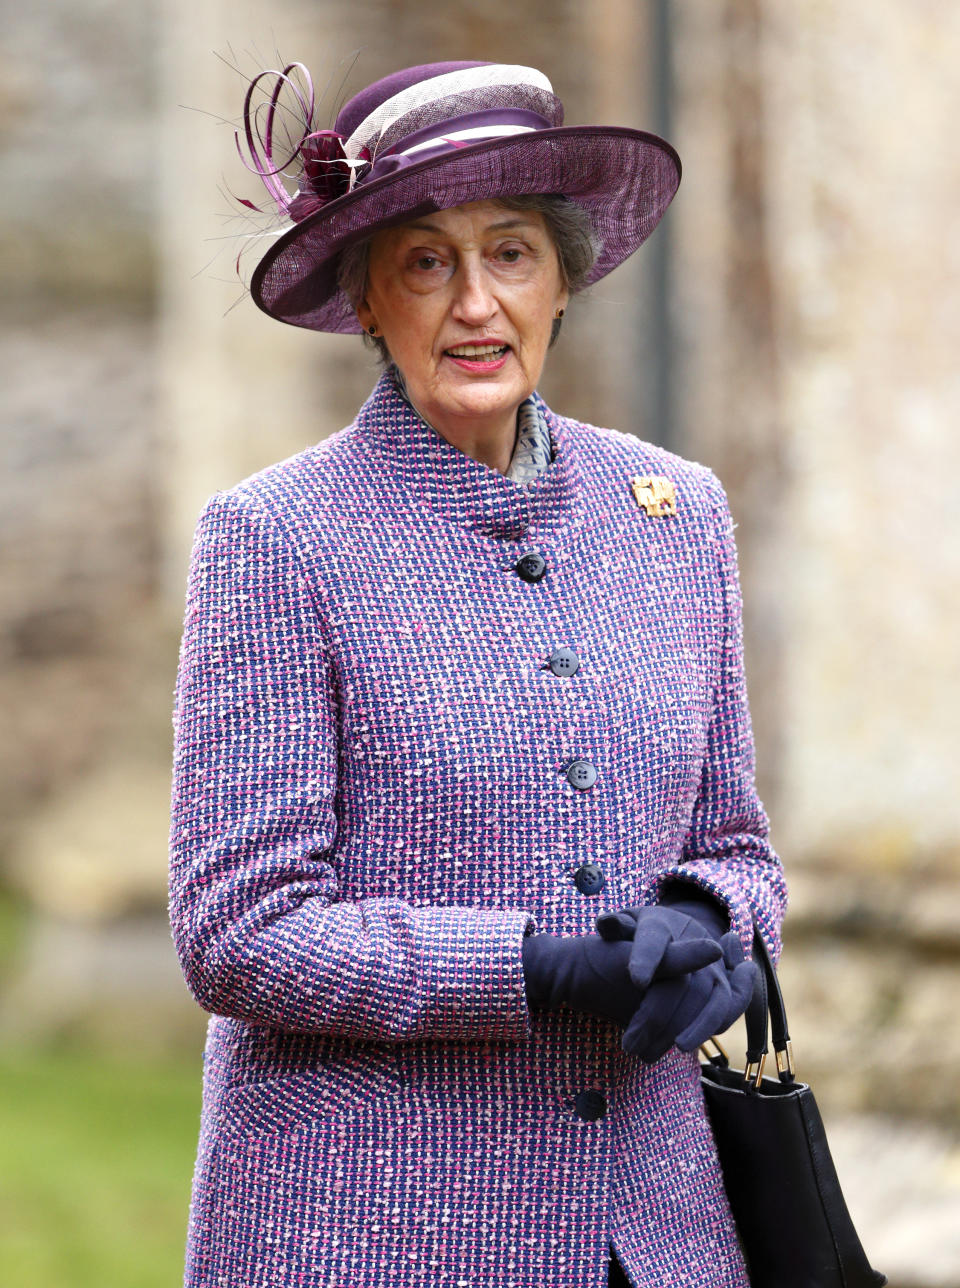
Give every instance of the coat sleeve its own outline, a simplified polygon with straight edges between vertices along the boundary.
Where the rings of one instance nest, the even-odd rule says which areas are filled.
[[[241,493],[218,493],[207,504],[197,524],[190,566],[174,703],[174,763],[170,838],[169,913],[174,943],[189,990],[202,1007],[214,1013],[289,1030],[385,1041],[425,1038],[523,1040],[532,1034],[522,967],[522,938],[536,923],[525,911],[467,906],[413,906],[391,896],[341,900],[334,855],[338,750],[336,688],[320,614],[293,548],[270,515]]]
[[[768,840],[769,821],[755,788],[755,752],[744,670],[742,608],[733,522],[725,493],[717,480],[711,476],[714,499],[714,538],[723,604],[723,624],[713,706],[699,791],[678,862],[655,873],[644,888],[645,901],[656,901],[665,882],[691,882],[726,906],[732,926],[750,953],[755,923],[776,960],[781,950],[780,930],[786,905],[786,889],[781,862]]]

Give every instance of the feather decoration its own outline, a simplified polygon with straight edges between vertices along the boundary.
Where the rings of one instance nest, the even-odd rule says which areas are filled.
[[[298,222],[352,189],[357,178],[370,167],[370,154],[365,148],[358,158],[347,158],[343,148],[344,136],[333,130],[314,130],[315,93],[311,76],[304,63],[292,62],[277,70],[263,70],[250,81],[245,95],[243,111],[243,131],[247,152],[245,157],[239,131],[235,132],[237,150],[245,167],[260,178],[281,214]],[[294,122],[295,130],[284,120],[283,160],[277,160],[278,113],[282,110]],[[265,100],[253,107],[253,99],[257,89],[267,78],[276,78]],[[299,190],[291,195],[281,180],[287,177],[297,177]],[[285,88],[292,94],[293,107],[280,102]],[[288,168],[299,160],[300,170],[296,176],[287,176]],[[238,198],[249,209],[259,209],[251,202]],[[293,77],[295,72],[302,74],[303,86]]]

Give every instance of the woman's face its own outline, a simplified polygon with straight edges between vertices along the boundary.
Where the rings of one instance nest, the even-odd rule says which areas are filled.
[[[510,210],[495,201],[481,201],[443,210],[372,236],[367,293],[356,314],[365,329],[375,323],[404,377],[410,397],[422,414],[437,428],[513,427],[517,406],[535,389],[540,377],[555,316],[569,302],[556,249],[540,212]]]

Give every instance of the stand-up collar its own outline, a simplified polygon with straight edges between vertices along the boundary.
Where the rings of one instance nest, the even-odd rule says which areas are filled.
[[[508,468],[505,472],[507,477],[525,484],[529,483],[548,466],[553,456],[550,432],[536,398],[532,395],[522,401],[517,411],[516,430],[516,440]],[[387,370],[403,397],[420,417],[425,420],[411,397],[402,373],[393,363]]]
[[[537,394],[532,395],[549,429],[554,459],[529,483],[515,481],[461,451],[425,422],[402,396],[389,373],[383,374],[356,418],[356,431],[388,480],[447,519],[490,536],[509,538],[550,537],[579,517],[582,500],[582,481],[569,433]]]

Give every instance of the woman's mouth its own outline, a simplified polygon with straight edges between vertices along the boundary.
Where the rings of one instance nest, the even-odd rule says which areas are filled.
[[[449,357],[461,368],[473,371],[496,370],[502,367],[510,350],[509,345],[493,343],[484,344],[463,344],[445,350],[445,356]]]

